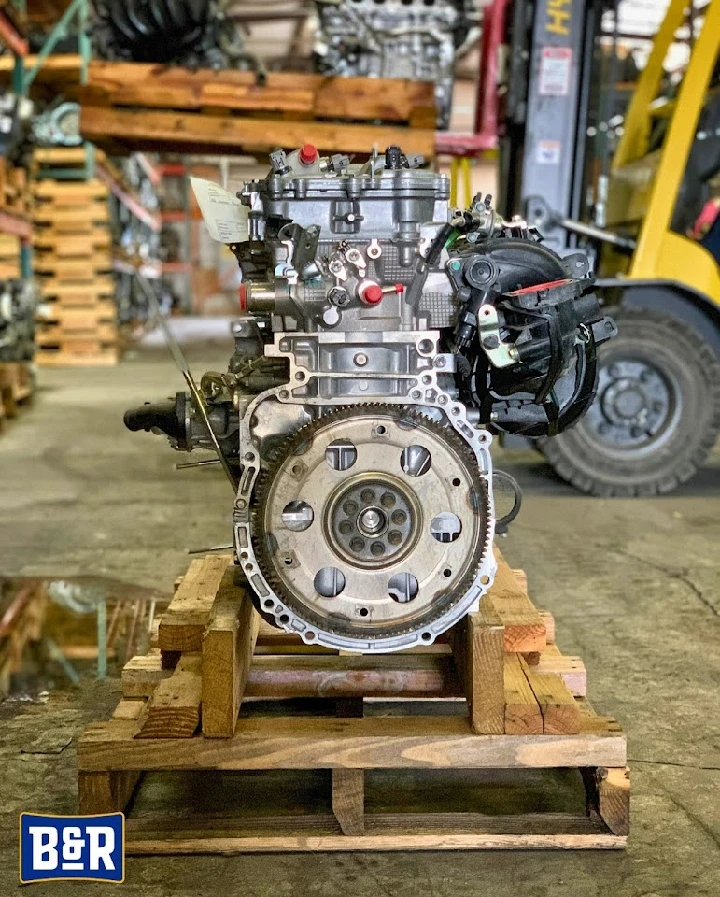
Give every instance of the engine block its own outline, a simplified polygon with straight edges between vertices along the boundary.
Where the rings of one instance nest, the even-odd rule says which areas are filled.
[[[238,568],[249,582],[258,610],[276,625],[300,635],[306,642],[368,652],[384,652],[429,643],[474,608],[491,583],[495,568],[491,544],[496,526],[490,446],[493,432],[553,433],[573,424],[592,401],[596,379],[595,346],[614,334],[614,325],[599,309],[584,255],[561,259],[545,247],[522,220],[504,221],[480,195],[466,211],[449,208],[449,182],[394,146],[358,165],[339,155],[322,159],[312,145],[290,152],[276,151],[268,177],[246,183],[235,197],[206,182],[194,185],[211,233],[229,244],[242,269],[241,317],[234,326],[235,350],[227,372],[205,373],[198,390],[167,405],[145,405],[125,415],[129,429],[162,430],[178,450],[201,448],[217,450],[235,489],[234,544]]]
[[[474,43],[479,35],[478,16],[473,0],[384,0],[316,0],[319,26],[315,49],[316,66],[320,71],[336,75],[405,79],[434,82],[439,128],[446,128],[449,122],[456,58]]]

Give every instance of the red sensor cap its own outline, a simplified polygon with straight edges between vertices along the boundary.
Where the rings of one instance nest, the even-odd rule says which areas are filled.
[[[378,304],[383,299],[383,292],[380,286],[372,284],[364,288],[361,294],[361,298],[364,303],[370,305]]]
[[[299,153],[299,158],[302,163],[306,165],[310,165],[316,162],[318,158],[318,149],[312,144],[309,143],[302,146]]]

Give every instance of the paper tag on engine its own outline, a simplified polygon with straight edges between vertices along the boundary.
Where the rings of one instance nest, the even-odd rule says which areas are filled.
[[[191,185],[201,211],[210,236],[217,241],[228,244],[249,240],[248,225],[248,215],[249,211],[234,194],[224,189],[214,182],[205,179],[190,177]]]

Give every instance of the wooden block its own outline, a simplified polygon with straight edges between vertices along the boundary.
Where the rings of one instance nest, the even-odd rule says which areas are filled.
[[[554,615],[548,611],[540,610],[538,611],[545,627],[546,635],[546,644],[551,645],[555,643],[556,639],[556,627]]]
[[[540,707],[543,718],[543,731],[544,735],[561,734],[575,734],[580,732],[580,711],[570,691],[558,675],[537,673],[535,668],[527,664],[523,659],[519,658],[520,663]]]
[[[245,689],[261,620],[246,590],[235,583],[236,569],[232,564],[225,571],[202,642],[202,712],[203,734],[209,737],[230,737],[234,731]]]
[[[519,587],[525,594],[529,594],[528,587],[528,579],[527,574],[525,570],[521,568],[512,568],[512,572],[516,579]]]
[[[162,617],[159,626],[159,647],[165,651],[201,651],[203,638],[217,593],[231,558],[229,554],[215,554],[193,560],[183,580]]]
[[[122,812],[131,798],[135,788],[142,774],[140,771],[129,771],[110,772],[106,771],[96,772],[78,771],[78,795],[79,813],[83,815],[92,815],[116,812]]]
[[[587,693],[587,683],[586,670],[583,660],[578,656],[568,656],[562,655],[556,645],[548,645],[545,650],[539,656],[535,671],[541,673],[547,673],[559,675],[574,697],[585,697]]]
[[[139,699],[124,699],[120,701],[112,715],[112,719],[133,720],[139,720],[144,714],[147,708],[145,700]]]
[[[521,665],[520,658],[514,654],[506,654],[504,658],[504,669],[505,673],[504,684],[505,705],[504,712],[504,732],[509,735],[538,735],[543,733],[543,721],[541,709]]]
[[[630,811],[630,789],[629,768],[601,768],[597,770],[598,776],[598,807],[600,816],[612,833],[616,835],[625,836],[629,835]]]
[[[488,597],[484,596],[478,613],[467,615],[455,629],[454,643],[458,670],[468,704],[471,726],[478,734],[502,734],[504,730],[503,654],[504,636],[503,626]]]
[[[520,587],[512,571],[503,558],[498,548],[494,547],[498,567],[494,582],[488,593],[494,607],[505,629],[504,639],[506,651],[518,653],[541,651],[545,648],[545,628],[542,618],[530,601],[527,595]]]
[[[164,669],[162,665],[162,657],[159,651],[152,651],[147,655],[136,656],[126,663],[121,673],[121,682],[123,697],[128,698],[146,698],[150,697],[160,682],[172,675],[172,669]]]
[[[238,117],[227,118],[194,113],[83,106],[81,112],[81,130],[85,137],[100,145],[109,139],[120,141],[127,150],[142,149],[163,151],[224,153],[268,150],[279,147],[291,148],[311,141],[321,150],[348,153],[370,153],[374,146],[401,145],[406,153],[417,153],[432,159],[435,149],[434,130],[315,121],[287,121]]]
[[[365,830],[364,807],[364,769],[332,769],[332,809],[344,835],[362,835]]]
[[[202,690],[202,658],[200,652],[188,652],[183,654],[177,666],[170,676],[159,683],[148,701],[147,714],[135,737],[164,739],[173,738],[189,738],[194,734],[200,722]]]

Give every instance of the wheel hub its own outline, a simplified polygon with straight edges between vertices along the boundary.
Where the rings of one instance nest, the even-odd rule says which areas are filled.
[[[598,385],[598,400],[590,409],[583,425],[596,435],[604,443],[614,448],[636,448],[651,442],[668,427],[675,409],[675,399],[673,386],[659,370],[646,360],[627,360],[604,365],[600,369]]]

